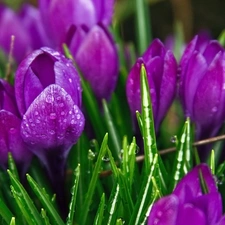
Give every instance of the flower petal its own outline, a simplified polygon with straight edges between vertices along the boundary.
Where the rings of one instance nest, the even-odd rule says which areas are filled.
[[[77,141],[83,130],[84,126],[84,118],[82,113],[78,107],[74,103],[71,97],[64,89],[57,85],[53,84],[44,89],[44,90],[33,102],[28,109],[23,118],[21,126],[22,132],[22,136],[25,142],[32,146],[33,151],[38,155],[38,151],[41,149],[45,151],[54,151],[54,149],[61,148],[63,152],[63,154],[67,154],[70,147]]]
[[[170,196],[163,197],[158,200],[153,206],[150,212],[150,214],[148,220],[148,225],[176,225],[177,218],[179,207],[179,202],[178,198],[174,195],[168,195]]]
[[[195,198],[199,196],[203,195],[201,184],[200,175],[200,172],[206,184],[208,191],[208,193],[212,193],[217,192],[217,188],[213,177],[209,168],[206,164],[200,164],[193,169],[186,175],[184,176],[178,184],[173,192],[179,199],[182,205],[183,204],[191,201]]]

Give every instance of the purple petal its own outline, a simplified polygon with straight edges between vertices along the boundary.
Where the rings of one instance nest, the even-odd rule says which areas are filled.
[[[194,100],[194,107],[193,111],[194,115],[194,121],[198,121],[198,123],[202,125],[209,124],[209,121],[213,121],[217,118],[218,112],[222,111],[221,108],[225,107],[221,105],[222,90],[222,86],[224,81],[223,75],[224,77],[224,69],[223,71],[224,65],[223,58],[221,53],[218,53],[217,55],[209,67],[204,77],[201,81],[196,92]]]
[[[22,61],[17,69],[15,77],[15,94],[19,111],[22,116],[26,111],[26,107],[24,93],[24,85],[26,76],[25,75],[27,74],[29,67],[32,62],[38,55],[42,53],[42,50],[37,50],[33,52],[27,57]]]
[[[208,65],[210,65],[213,60],[217,54],[217,53],[221,51],[223,52],[224,50],[222,46],[220,45],[218,41],[214,40],[215,41],[211,41],[207,46],[204,52],[203,51],[203,56],[204,56],[206,60]]]
[[[225,217],[224,215],[216,225],[225,225]]]
[[[163,44],[159,39],[155,39],[151,44],[143,55],[143,58],[146,64],[151,58],[158,56],[164,58],[165,54],[165,48]]]
[[[176,225],[177,218],[179,207],[179,202],[178,198],[174,195],[168,195],[170,196],[163,197],[156,202],[153,206],[150,212],[150,214],[148,220],[148,225]]]
[[[118,58],[116,49],[114,44],[108,32],[102,27],[98,26],[94,26],[87,35],[85,39],[81,45],[75,57],[75,59],[85,78],[89,81],[94,92],[99,100],[103,98],[108,99],[111,95],[112,92],[115,88],[118,76]]]
[[[218,222],[222,214],[222,201],[221,196],[218,191],[217,193],[215,192],[216,193],[211,193],[203,195],[194,199],[192,202],[193,205],[198,208],[202,210],[200,211],[203,211],[207,222],[212,225],[216,224],[217,220]]]
[[[178,184],[173,192],[179,199],[182,205],[183,204],[191,201],[195,198],[203,195],[201,186],[200,173],[201,173],[204,180],[206,184],[208,191],[208,193],[212,193],[217,192],[217,188],[213,177],[209,168],[206,164],[200,164],[193,169],[186,175],[181,180]]]
[[[74,0],[54,0],[56,1],[51,1],[49,8],[49,14],[48,14],[50,22],[50,28],[52,28],[52,37],[56,38],[58,44],[62,43],[62,41],[66,35],[67,32],[69,28],[72,24],[76,25],[80,25],[84,24],[88,26],[88,27],[92,27],[96,22],[96,18],[95,9],[93,4],[91,0],[77,0],[75,3]]]
[[[191,204],[185,204],[184,206],[180,206],[179,211],[178,217],[176,225],[206,225],[208,224],[206,219],[206,215],[204,214],[202,210],[195,207]]]
[[[190,59],[187,69],[185,77],[181,78],[181,83],[182,81],[184,85],[182,86],[184,90],[181,91],[185,94],[184,95],[182,99],[181,98],[185,111],[185,115],[189,117],[193,115],[193,107],[194,97],[199,84],[206,72],[208,66],[206,61],[202,54],[195,52]]]
[[[65,155],[67,154],[70,147],[77,141],[83,130],[84,126],[84,118],[82,113],[79,109],[74,103],[71,97],[64,89],[57,85],[53,84],[43,90],[43,91],[33,102],[28,109],[24,116],[21,124],[22,136],[25,142],[32,146],[32,150],[37,154],[44,154],[40,151],[54,151],[54,149],[61,149],[61,153]]]
[[[108,1],[102,0],[93,0],[93,5],[94,3],[96,13],[97,21],[103,23],[104,25],[108,25],[111,24],[115,0],[106,0]]]
[[[175,59],[171,51],[167,51],[167,52],[164,59],[163,72],[160,84],[160,89],[158,108],[158,112],[156,120],[156,127],[160,127],[159,126],[172,102],[174,98],[176,90],[176,82],[177,64]]]
[[[53,45],[50,43],[52,43],[47,36],[47,35],[44,29],[44,25],[42,22],[41,16],[39,10],[36,8],[28,4],[24,4],[21,9],[19,16],[23,24],[23,25],[28,32],[31,38],[32,46],[33,49],[37,49],[44,46],[49,46]]]
[[[12,86],[4,80],[2,79],[0,79],[0,110],[3,109],[12,113],[17,116],[19,116],[19,113],[16,104],[14,92],[14,87]]]
[[[128,101],[128,103],[134,118],[135,118],[135,115],[136,111],[142,112],[141,111],[141,98],[140,79],[140,75],[141,65],[144,64],[143,59],[141,58],[139,58],[131,70],[129,75],[127,79],[126,88],[126,93]],[[151,97],[153,112],[154,115],[157,116],[157,96],[154,83],[151,76],[148,76],[148,81],[150,89],[150,93]]]
[[[20,130],[21,120],[10,112],[4,110],[0,110],[0,125],[1,129],[0,136],[0,155],[1,153],[0,162],[2,167],[6,166],[8,157],[8,152],[11,152],[13,157],[18,164],[24,164],[23,167],[27,167],[30,162],[32,157],[32,155],[23,141],[20,134]]]

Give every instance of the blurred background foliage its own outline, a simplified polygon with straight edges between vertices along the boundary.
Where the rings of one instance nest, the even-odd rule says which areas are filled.
[[[178,21],[182,24],[184,36],[186,41],[190,40],[193,35],[202,30],[209,30],[211,34],[214,38],[217,38],[225,26],[225,0],[146,0],[147,5],[148,3],[150,14],[150,19],[152,27],[152,34],[153,38],[157,37],[163,40],[169,35],[173,33],[175,21]],[[135,0],[116,0],[115,18],[116,22],[120,25],[122,34],[125,41],[134,41],[135,37],[134,32],[135,20],[134,22],[135,14]],[[19,7],[20,4],[27,2],[37,5],[37,0],[0,0],[6,3],[15,9]]]

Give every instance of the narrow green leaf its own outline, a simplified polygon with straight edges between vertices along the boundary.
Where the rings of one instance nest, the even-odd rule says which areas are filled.
[[[28,224],[33,225],[42,225],[43,222],[40,215],[35,206],[33,202],[24,188],[21,184],[15,177],[11,172],[12,171],[7,170],[8,173],[11,181],[11,189],[13,196],[15,199],[20,209]]]
[[[97,211],[93,225],[99,225],[104,223],[102,223],[104,216],[105,200],[105,193],[103,193],[101,199],[98,209],[98,211]]]
[[[123,225],[124,223],[124,221],[120,218],[121,219],[117,219],[116,224],[117,225]]]
[[[118,209],[119,204],[121,203],[121,199],[119,197],[120,187],[117,180],[116,180],[113,186],[110,196],[108,206],[106,212],[107,212],[104,219],[104,223],[102,224],[113,225],[114,225],[117,219]]]
[[[27,174],[27,178],[28,182],[34,193],[35,193],[39,200],[42,204],[45,210],[47,211],[50,218],[51,219],[51,223],[57,225],[65,225],[60,216],[53,205],[51,200],[45,190],[45,189],[40,187],[29,174]]]
[[[137,35],[138,45],[138,50],[139,54],[142,54],[147,48],[150,42],[151,36],[150,18],[150,14],[148,9],[148,5],[147,5],[145,0],[135,0],[136,12],[137,14],[135,18],[136,18]]]
[[[192,167],[192,159],[191,140],[190,126],[190,122],[189,118],[188,118],[185,123],[178,143],[177,150],[174,162],[173,169],[172,179],[170,189],[171,192],[175,187],[179,181],[184,175],[188,173],[188,172]]]
[[[141,133],[143,137],[143,123],[141,114],[137,111],[136,112],[136,117],[138,122],[139,128],[141,132]]]
[[[215,174],[215,151],[213,150],[211,151],[210,160],[210,167],[212,174]]]
[[[45,210],[42,208],[41,211],[41,215],[44,221],[45,225],[51,225],[49,221],[49,219],[47,215]]]
[[[74,224],[73,219],[74,221],[74,215],[76,203],[76,199],[78,188],[79,181],[80,175],[80,166],[79,163],[75,171],[75,175],[74,184],[72,188],[72,195],[69,208],[69,212],[66,225],[72,225]]]
[[[79,223],[81,224],[85,224],[87,219],[88,213],[92,200],[97,182],[101,165],[102,159],[105,155],[107,149],[108,135],[109,134],[106,134],[103,139],[102,143],[98,157],[93,173],[88,189],[82,208],[81,213],[79,219]]]
[[[147,173],[150,169],[151,165],[152,164],[154,155],[157,153],[156,140],[155,135],[154,124],[154,120],[152,110],[151,100],[149,88],[146,71],[144,65],[142,65],[141,68],[141,104],[143,128],[144,152],[145,150],[145,169]]]
[[[149,202],[153,201],[153,195],[154,197],[152,190],[153,190],[152,186],[152,178],[158,165],[158,154],[155,154],[154,157],[151,167],[148,173],[144,176],[144,180],[142,181],[140,193],[139,193],[137,202],[136,203],[129,222],[129,225],[138,225],[142,222],[146,215],[148,208],[146,208],[146,205],[149,205]]]
[[[0,214],[1,216],[6,222],[8,224],[10,223],[11,219],[13,216],[12,212],[10,210],[2,199],[0,197]]]
[[[106,123],[111,140],[112,138],[113,147],[111,148],[112,150],[112,152],[117,161],[120,161],[121,159],[120,155],[121,147],[121,141],[119,137],[118,136],[118,131],[117,131],[108,108],[108,106],[105,100],[102,101],[103,105],[103,108],[106,121]]]
[[[219,43],[224,47],[225,47],[225,28],[221,33],[218,38]]]
[[[18,171],[14,160],[11,153],[9,151],[8,156],[8,167],[9,169],[18,181],[20,180],[18,173]]]
[[[9,225],[16,225],[15,218],[16,217],[12,217],[10,222]]]

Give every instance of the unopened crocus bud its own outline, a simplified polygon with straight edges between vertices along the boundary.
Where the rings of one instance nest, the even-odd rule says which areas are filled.
[[[52,180],[55,180],[54,174],[57,173],[62,177],[67,156],[72,145],[76,143],[82,132],[84,127],[84,117],[80,109],[81,105],[81,86],[79,76],[71,61],[67,59],[58,52],[48,48],[42,48],[35,51],[29,55],[22,61],[17,70],[15,80],[15,88],[16,98],[20,113],[23,117],[21,127],[21,134],[24,140],[30,148],[30,150],[38,156],[47,168]]]
[[[119,65],[117,52],[115,44],[110,34],[104,26],[96,25],[89,30],[82,27],[78,27],[74,29],[74,32],[69,32],[68,45],[73,56],[84,77],[90,84],[98,100],[101,101],[103,98],[107,100],[109,99],[116,86],[118,76],[119,72]]]
[[[32,153],[28,149],[28,148],[23,141],[20,133],[21,131],[21,119],[19,118],[19,114],[17,108],[14,93],[14,88],[4,80],[0,79],[0,128],[1,126],[0,133],[0,164],[2,168],[6,169],[7,167],[8,153],[11,152],[14,159],[22,171],[22,173],[26,172],[27,167],[28,167],[32,157]]]
[[[63,55],[56,51],[46,47],[44,47],[35,51],[34,51],[25,58],[18,67],[16,72],[15,83],[15,92],[19,111],[21,115],[24,115],[30,105],[39,94],[48,86],[52,84],[57,84],[67,92],[72,98],[75,104],[80,108],[81,106],[81,85],[79,76],[74,66],[70,60],[66,59]]]
[[[39,0],[39,5],[40,11],[42,15],[43,20],[46,26],[46,30],[53,41],[55,41],[56,46],[59,46],[63,42],[67,32],[72,25],[78,26],[83,25],[87,26],[89,29],[98,23],[103,23],[104,25],[108,25],[111,23],[113,12],[114,0],[75,0],[77,1],[71,0],[55,0],[51,1],[45,0]]]
[[[223,47],[215,40],[209,41],[201,41],[198,36],[195,36],[193,40],[189,43],[184,52],[180,64],[180,78],[179,93],[183,108],[186,116],[190,117],[193,122],[195,122],[197,131],[197,139],[211,136],[217,133],[225,117],[225,88],[224,90],[225,82],[225,56]]]
[[[159,126],[171,104],[174,98],[176,90],[176,80],[177,64],[175,58],[170,50],[166,50],[163,44],[159,39],[155,39],[151,44],[144,54],[138,59],[133,67],[130,72],[127,81],[126,88],[126,92],[128,101],[133,117],[135,117],[135,113],[138,109],[139,113],[141,110],[141,105],[140,82],[140,73],[141,65],[144,64],[147,73],[147,77],[150,89],[150,93],[156,130],[158,130]]]
[[[154,204],[150,212],[148,220],[148,225],[187,225],[191,224],[196,225],[225,225],[225,218],[222,214],[222,201],[221,196],[217,189],[214,178],[208,166],[204,164],[201,164],[197,166],[184,177],[181,180],[177,185],[173,192],[169,195],[161,198]]]

